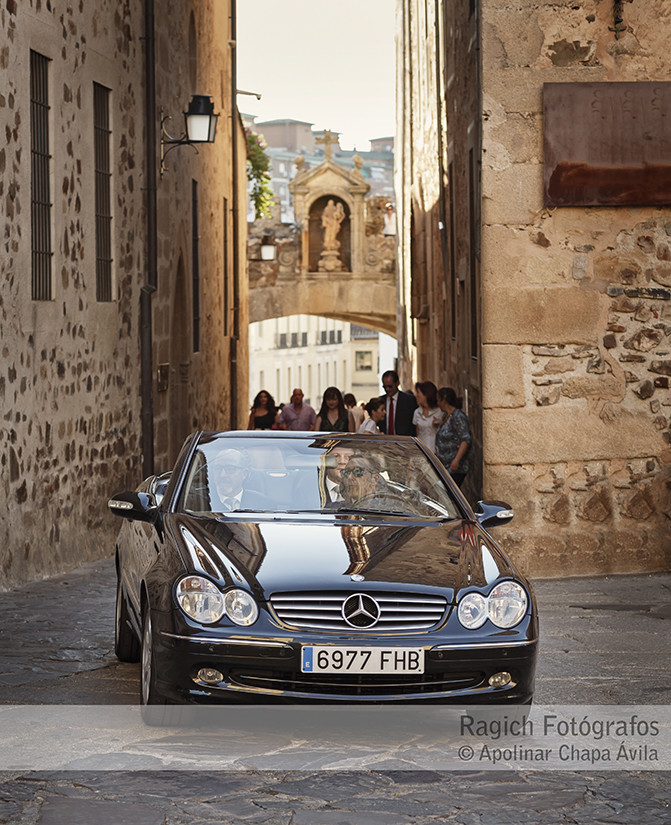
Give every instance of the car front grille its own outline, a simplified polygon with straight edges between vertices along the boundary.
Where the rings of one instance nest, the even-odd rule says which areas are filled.
[[[319,696],[397,696],[401,698],[423,694],[442,694],[476,687],[483,682],[484,674],[480,672],[438,673],[426,673],[421,675],[393,676],[370,675],[310,674],[293,671],[253,670],[252,672],[234,669],[227,674],[231,684],[248,689],[280,691],[284,693],[309,695],[315,698]]]
[[[299,629],[313,629],[337,631],[372,631],[376,632],[421,631],[431,629],[443,619],[448,604],[446,597],[430,594],[402,592],[383,592],[374,591],[364,594],[355,594],[351,592],[293,593],[275,593],[270,600],[271,606],[280,622],[289,627]],[[344,601],[353,595],[363,595],[375,600],[379,609],[379,617],[373,625],[356,626],[346,621],[343,614]]]

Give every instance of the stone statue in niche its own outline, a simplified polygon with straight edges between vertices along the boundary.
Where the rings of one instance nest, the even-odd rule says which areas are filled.
[[[340,246],[337,236],[340,230],[340,226],[345,216],[341,201],[335,205],[333,199],[329,199],[327,204],[322,213],[322,225],[324,229],[324,239],[323,250],[337,250]]]
[[[340,243],[337,239],[342,223],[346,216],[341,202],[335,203],[333,199],[329,199],[327,204],[322,213],[321,222],[324,232],[322,251],[318,265],[319,271],[334,272],[343,270],[343,266],[339,255]]]

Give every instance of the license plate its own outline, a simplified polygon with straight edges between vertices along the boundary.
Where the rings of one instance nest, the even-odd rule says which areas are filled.
[[[301,671],[305,673],[424,674],[424,648],[374,647],[304,646],[302,650]]]

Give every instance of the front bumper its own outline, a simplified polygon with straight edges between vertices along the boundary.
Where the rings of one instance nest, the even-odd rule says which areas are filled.
[[[174,626],[170,614],[157,614],[152,618],[156,632],[154,646],[160,691],[169,701],[213,703],[236,699],[247,702],[260,698],[266,700],[280,699],[304,702],[318,701],[337,702],[451,702],[460,703],[525,704],[532,700],[537,652],[536,624],[530,620],[513,636],[497,640],[479,638],[470,642],[452,640],[439,633],[397,636],[393,634],[359,636],[305,633],[277,634],[246,633],[240,628],[231,629],[227,636],[221,628],[197,632]],[[422,647],[425,651],[425,673],[420,675],[391,675],[302,673],[300,667],[301,648],[309,644],[322,644],[395,647]],[[217,669],[225,677],[215,684],[207,684],[197,676],[203,668]],[[510,673],[512,681],[504,687],[493,687],[488,683],[491,676],[502,671]]]

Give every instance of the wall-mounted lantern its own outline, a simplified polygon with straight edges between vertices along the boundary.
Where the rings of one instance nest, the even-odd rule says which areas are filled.
[[[275,240],[273,236],[269,234],[265,234],[262,239],[260,248],[262,261],[272,261],[275,259],[276,249]]]
[[[193,95],[184,116],[185,122],[185,132],[181,138],[174,138],[165,130],[165,122],[171,118],[160,111],[160,147],[160,176],[165,172],[165,158],[169,151],[179,146],[189,145],[193,147],[194,151],[198,151],[194,144],[201,143],[214,143],[217,121],[219,114],[214,114],[214,105],[210,95]]]

